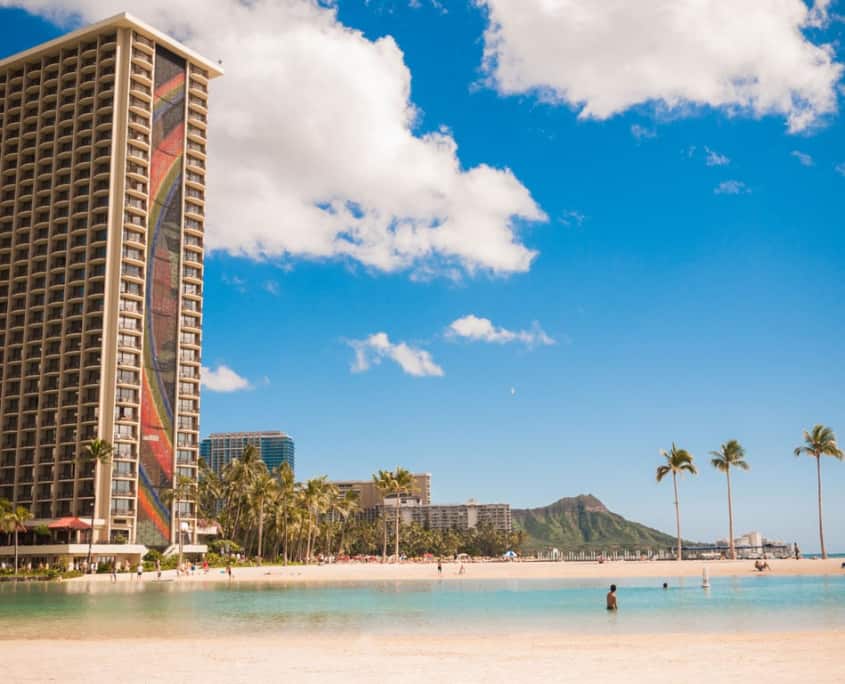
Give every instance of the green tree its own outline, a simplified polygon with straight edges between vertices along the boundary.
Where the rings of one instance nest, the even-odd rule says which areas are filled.
[[[686,450],[677,448],[674,442],[670,451],[660,450],[660,454],[666,459],[666,464],[657,467],[656,479],[659,484],[667,474],[672,473],[674,491],[677,534],[677,559],[682,560],[682,543],[679,502],[677,477],[685,472],[696,475],[697,470],[693,463],[693,456]]]
[[[833,429],[817,423],[810,431],[803,430],[804,444],[795,448],[794,453],[795,457],[805,454],[816,459],[817,473],[818,509],[820,548],[823,560],[828,558],[824,541],[823,520],[822,484],[821,473],[821,455],[831,456],[841,461],[845,455],[838,446]]]
[[[189,477],[182,475],[178,475],[173,487],[163,492],[163,499],[167,505],[175,508],[177,532],[177,539],[179,552],[178,561],[180,567],[183,561],[183,545],[182,516],[183,504],[188,503],[192,503],[196,504],[198,486],[196,481]]]
[[[91,519],[91,527],[89,537],[89,545],[87,559],[87,564],[90,569],[92,558],[92,550],[95,532],[96,503],[98,499],[97,482],[97,476],[100,464],[106,466],[109,462],[113,451],[113,447],[108,441],[98,438],[94,438],[88,443],[78,458],[81,465],[92,464],[93,489],[94,497],[92,504]]]
[[[18,540],[18,535],[22,528],[25,530],[25,523],[33,518],[33,514],[26,508],[22,506],[13,506],[8,500],[0,499],[0,531],[12,534],[14,547],[14,575],[17,576],[19,563]]]
[[[392,485],[392,479],[393,475],[391,471],[381,470],[372,475],[373,481],[376,488],[383,499],[390,493]],[[382,559],[384,563],[387,558],[388,532],[387,531],[387,519],[384,506],[382,508],[383,536],[383,548]]]
[[[276,488],[276,480],[267,472],[257,474],[257,476],[252,483],[250,491],[250,501],[252,512],[256,516],[258,525],[257,557],[260,563],[263,558],[263,541],[264,519],[268,503],[272,498]]]
[[[392,472],[389,484],[389,492],[395,499],[395,556],[397,563],[399,560],[399,553],[401,518],[400,509],[402,496],[412,493],[414,486],[414,480],[412,474],[407,469],[397,466],[396,470]]]
[[[729,527],[729,552],[731,559],[736,559],[736,552],[734,540],[734,532],[732,502],[731,475],[731,469],[735,468],[748,471],[749,466],[745,459],[745,450],[737,440],[730,440],[721,445],[718,451],[710,451],[712,467],[726,474],[727,484]]]
[[[273,503],[274,517],[274,526],[277,536],[281,536],[283,555],[283,562],[286,566],[289,561],[289,552],[288,545],[289,533],[288,529],[291,515],[291,508],[295,505],[297,484],[294,477],[294,473],[289,463],[283,462],[276,473],[278,479]]]

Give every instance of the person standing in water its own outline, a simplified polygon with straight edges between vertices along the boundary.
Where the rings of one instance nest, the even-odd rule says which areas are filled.
[[[617,610],[618,608],[616,593],[617,589],[616,585],[612,584],[608,593],[606,597],[606,606],[607,610]]]

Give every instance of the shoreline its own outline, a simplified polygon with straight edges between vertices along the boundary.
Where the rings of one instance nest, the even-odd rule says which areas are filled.
[[[463,681],[511,682],[518,681],[598,681],[617,680],[658,684],[688,681],[748,682],[758,680],[763,672],[767,682],[779,684],[807,679],[823,684],[841,681],[841,654],[845,648],[845,631],[755,634],[697,634],[693,640],[683,633],[649,634],[626,636],[571,635],[548,632],[496,636],[344,635],[292,635],[282,640],[238,635],[233,638],[174,639],[152,638],[105,640],[51,641],[47,650],[43,640],[0,641],[0,654],[8,681],[27,683],[49,681],[90,682],[95,672],[106,672],[127,684],[184,680],[218,683],[273,681],[281,676],[295,682],[371,682],[391,671],[404,682]]]
[[[200,568],[194,575],[176,577],[176,570],[163,570],[161,578],[182,583],[285,583],[308,584],[380,581],[461,580],[509,580],[602,579],[619,582],[627,579],[701,577],[705,567],[710,577],[777,576],[843,576],[842,559],[803,559],[799,560],[770,560],[771,570],[761,573],[754,570],[753,561],[744,560],[694,561],[609,561],[602,563],[586,561],[513,561],[468,562],[463,564],[465,574],[460,574],[461,563],[444,561],[442,575],[437,574],[436,563],[342,563],[322,565],[269,565],[250,567],[233,566],[233,578],[229,580],[223,568],[210,568],[206,575]],[[68,579],[63,583],[109,583],[111,579],[108,573]],[[134,573],[118,574],[118,584],[138,581]],[[141,582],[156,581],[154,572],[145,572]]]

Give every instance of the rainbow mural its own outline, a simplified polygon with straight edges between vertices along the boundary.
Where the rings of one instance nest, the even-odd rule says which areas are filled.
[[[148,263],[146,276],[144,350],[141,407],[141,446],[139,463],[138,516],[138,541],[150,547],[167,547],[171,541],[171,510],[163,501],[163,494],[172,487],[174,468],[174,408],[176,401],[178,338],[178,316],[181,246],[182,186],[185,136],[185,96],[186,68],[184,60],[157,46],[155,63],[152,144],[150,175],[150,205],[147,244]]]

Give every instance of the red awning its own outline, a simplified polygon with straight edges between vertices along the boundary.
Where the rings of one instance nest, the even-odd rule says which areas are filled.
[[[53,522],[46,526],[50,529],[61,529],[84,530],[90,529],[91,525],[83,521],[76,517],[64,517]]]

